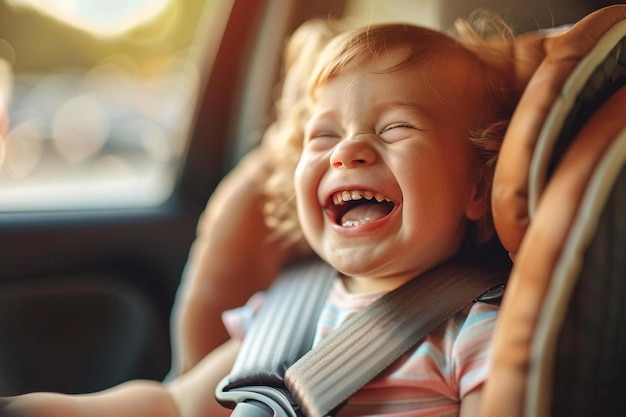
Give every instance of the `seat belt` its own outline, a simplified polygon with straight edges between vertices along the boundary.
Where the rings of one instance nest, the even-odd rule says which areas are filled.
[[[337,272],[321,260],[312,260],[305,265],[288,269],[268,292],[267,298],[245,339],[231,374],[220,383],[216,391],[216,397],[221,404],[233,409],[232,417],[323,417],[335,410],[355,392],[386,368],[434,329],[465,307],[478,299],[498,298],[509,270],[490,270],[483,266],[451,261],[434,268],[381,297],[333,332],[317,346],[311,349],[318,318]]]

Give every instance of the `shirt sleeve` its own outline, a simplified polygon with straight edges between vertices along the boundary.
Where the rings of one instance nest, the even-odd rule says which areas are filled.
[[[493,334],[497,319],[498,311],[497,305],[480,302],[475,302],[471,308],[461,328],[453,347],[453,367],[454,377],[459,388],[459,395],[461,399],[484,383],[489,373]]]
[[[242,341],[246,334],[255,316],[260,309],[263,303],[265,292],[257,292],[247,302],[245,305],[237,308],[225,311],[222,314],[222,320],[227,331],[232,339]]]

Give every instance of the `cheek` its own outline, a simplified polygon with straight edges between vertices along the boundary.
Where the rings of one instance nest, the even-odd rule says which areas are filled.
[[[321,175],[315,163],[303,155],[295,169],[294,176],[294,183],[295,193],[298,215],[303,219],[309,218],[312,213],[310,212],[317,207],[317,189]]]
[[[309,186],[311,171],[307,164],[305,157],[301,157],[296,167],[293,178],[295,194],[297,201],[301,200],[309,191]]]
[[[451,154],[444,153],[440,156],[434,154],[427,158],[416,154],[411,162],[412,166],[407,169],[396,172],[396,179],[401,185],[406,208],[410,210],[409,216],[419,215],[434,219],[445,217],[451,220],[453,216],[463,217],[467,201],[471,194],[471,178],[474,174],[464,159],[451,157]]]
[[[306,168],[300,161],[295,170],[293,178],[295,199],[296,199],[296,204],[299,217],[303,217],[301,212],[303,207],[302,201],[304,197],[307,187],[305,186],[306,182]]]
[[[298,164],[294,173],[294,183],[297,213],[301,229],[307,241],[314,249],[318,247],[319,234],[323,227],[323,214],[317,197],[318,188],[323,172],[304,155]]]
[[[326,153],[308,152],[304,151],[302,154],[296,167],[294,174],[294,185],[296,190],[296,194],[302,194],[307,196],[316,195],[319,184],[326,172],[329,166],[328,156]]]

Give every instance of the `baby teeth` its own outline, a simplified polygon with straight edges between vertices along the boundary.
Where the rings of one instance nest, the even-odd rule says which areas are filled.
[[[372,220],[368,218],[366,218],[355,221],[355,220],[344,221],[342,224],[343,227],[352,227],[360,225],[368,222]]]
[[[368,200],[376,199],[377,202],[391,201],[387,199],[381,194],[370,191],[351,190],[347,191],[348,190],[336,193],[333,196],[333,202],[335,205],[339,205],[345,202],[352,201],[356,201],[364,198]]]

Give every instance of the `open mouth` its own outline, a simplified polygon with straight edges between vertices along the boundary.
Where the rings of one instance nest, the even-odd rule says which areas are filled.
[[[328,206],[331,214],[337,224],[346,227],[353,227],[380,219],[388,215],[395,207],[395,203],[381,194],[370,191],[356,190],[347,190],[337,192],[332,195]]]

